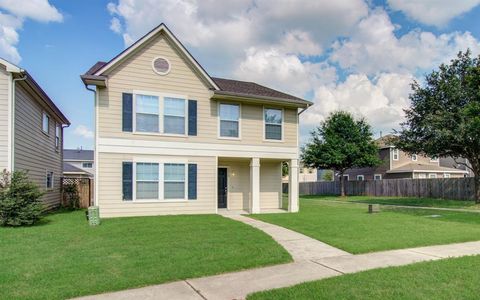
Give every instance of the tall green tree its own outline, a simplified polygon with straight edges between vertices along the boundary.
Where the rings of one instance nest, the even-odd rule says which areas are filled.
[[[395,142],[398,148],[410,153],[422,153],[429,156],[451,156],[455,158],[467,158],[471,165],[464,164],[475,173],[475,194],[476,202],[480,203],[480,70],[480,57],[472,57],[471,51],[461,52],[448,64],[443,64],[436,70],[425,76],[424,84],[414,81],[412,85],[411,106],[405,110],[406,116],[406,121],[402,123],[399,137]]]
[[[329,169],[333,169],[340,179],[340,184],[341,196],[345,196],[345,191],[343,175],[346,170],[351,168],[372,167],[377,165],[381,162],[378,156],[378,148],[373,139],[370,125],[363,118],[355,119],[349,112],[339,111],[333,113],[315,129],[311,133],[311,140],[302,149],[301,158],[305,165],[312,168]]]

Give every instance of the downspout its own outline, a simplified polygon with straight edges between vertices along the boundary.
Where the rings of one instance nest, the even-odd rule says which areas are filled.
[[[98,127],[97,120],[97,90],[89,87],[89,85],[85,83],[85,88],[90,91],[93,92],[94,96],[94,121],[95,125],[94,132],[94,164],[95,168],[94,172],[94,176],[93,189],[94,187],[93,196],[93,206],[98,206],[98,197],[97,193],[98,187],[97,189],[98,183],[98,166],[97,162],[98,162],[97,134],[97,125]]]
[[[14,172],[15,168],[14,166],[15,158],[15,114],[15,110],[16,83],[18,81],[23,81],[27,79],[27,75],[24,74],[23,77],[17,78],[13,78],[12,81],[12,93],[11,97],[12,101],[11,106],[12,106],[11,127],[11,167],[11,172]],[[24,69],[20,69],[20,74],[24,73]]]

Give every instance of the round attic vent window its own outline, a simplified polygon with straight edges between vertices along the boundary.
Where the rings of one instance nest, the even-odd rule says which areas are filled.
[[[158,74],[163,75],[165,75],[169,73],[171,67],[169,62],[166,58],[160,57],[158,57],[153,60],[152,65],[153,70]]]

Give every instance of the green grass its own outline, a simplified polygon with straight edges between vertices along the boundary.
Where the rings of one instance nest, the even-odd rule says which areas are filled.
[[[332,201],[352,202],[356,203],[381,204],[390,205],[413,206],[433,207],[444,208],[467,209],[476,210],[480,210],[480,205],[475,203],[474,201],[458,200],[451,200],[432,198],[401,197],[382,197],[360,196],[337,197],[333,196],[302,196],[303,199],[323,200]]]
[[[249,296],[247,300],[286,299],[386,299],[478,299],[480,292],[480,287],[478,283],[480,279],[480,256],[471,256],[430,262],[424,262],[406,266],[373,270],[305,283],[291,287],[257,293]]]
[[[23,228],[0,228],[0,299],[58,299],[118,290],[219,273],[287,262],[291,261],[290,255],[267,235],[262,232],[247,225],[227,219],[217,215],[145,217],[105,219],[99,227],[91,227],[87,224],[83,211],[50,214],[41,225]]]
[[[253,215],[254,218],[288,228],[342,249],[351,253],[362,253],[393,249],[397,249],[439,244],[480,240],[480,214],[454,211],[412,209],[408,208],[403,209],[382,207],[382,212],[375,214],[367,214],[367,204],[338,203],[319,200],[301,198],[300,205],[300,212],[295,214],[275,214]]]

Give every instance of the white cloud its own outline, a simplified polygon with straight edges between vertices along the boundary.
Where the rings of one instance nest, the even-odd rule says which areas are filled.
[[[348,76],[345,81],[333,86],[321,86],[316,89],[314,99],[315,105],[305,112],[302,119],[302,123],[307,129],[317,125],[327,117],[332,112],[338,110],[343,110],[348,111],[359,117],[365,117],[372,126],[376,132],[381,131],[388,133],[397,128],[404,115],[403,109],[409,105],[409,101],[408,97],[410,90],[410,84],[414,78],[410,75],[406,75],[393,73],[383,73],[371,81],[365,74],[353,74]]]
[[[92,130],[90,130],[87,126],[83,125],[79,125],[75,128],[74,133],[75,135],[88,139],[92,139],[94,135]]]
[[[33,0],[19,2],[14,0],[0,0],[0,57],[6,58],[14,63],[20,63],[21,57],[17,49],[17,45],[19,41],[19,35],[18,31],[22,29],[23,23],[25,19],[30,19],[41,22],[59,22],[63,21],[63,17],[60,12],[46,0]],[[7,13],[1,11],[1,10],[9,12]]]
[[[386,12],[381,9],[376,9],[366,18],[360,22],[349,38],[336,42],[333,46],[333,53],[330,60],[338,63],[342,68],[373,75],[383,72],[391,72],[410,73],[420,70],[428,70],[453,57],[459,51],[471,48],[474,53],[480,53],[480,43],[468,32],[462,33],[456,32],[437,35],[419,30],[413,30],[400,37],[395,36],[395,28]]]
[[[462,1],[444,0],[388,0],[389,6],[394,10],[401,11],[407,15],[408,17],[412,19],[428,25],[433,25],[439,27],[446,25],[450,20],[467,12],[476,6],[480,4],[480,0],[460,0]]]
[[[115,17],[111,19],[111,23],[110,28],[113,32],[120,34],[122,31],[122,26],[120,20],[117,18]]]
[[[21,5],[18,0],[0,0],[0,8],[3,9],[20,18],[29,18],[36,21],[43,22],[63,22],[63,15],[52,5],[46,0],[35,0],[21,1]]]

